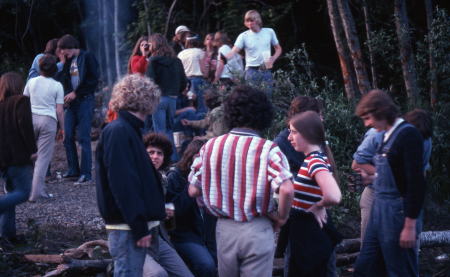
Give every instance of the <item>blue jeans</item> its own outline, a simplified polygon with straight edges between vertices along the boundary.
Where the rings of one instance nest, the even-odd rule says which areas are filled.
[[[213,257],[208,250],[206,246],[199,243],[191,242],[172,242],[176,250],[191,270],[195,276],[200,277],[212,277],[216,276],[216,265]]]
[[[165,134],[172,143],[173,153],[171,157],[171,161],[175,163],[179,159],[174,142],[173,132],[174,128],[174,122],[176,107],[176,98],[167,96],[162,96],[159,104],[156,111],[151,115],[153,128],[153,131],[157,133],[161,133]],[[147,122],[149,119],[147,117]]]
[[[76,175],[80,174],[85,175],[89,178],[91,178],[92,159],[91,146],[91,126],[95,101],[94,95],[89,95],[82,98],[76,98],[65,111],[65,117],[64,128],[65,136],[64,143],[68,165],[68,173],[72,175]],[[77,131],[77,139],[81,149],[81,165],[79,165],[77,149],[75,142],[76,139],[75,134]]]
[[[207,109],[204,97],[204,91],[205,81],[203,77],[189,77],[188,79],[190,80],[191,84],[192,91],[196,94],[196,108],[198,113],[207,113],[208,109]]]
[[[273,91],[274,86],[274,82],[272,74],[270,70],[261,70],[248,68],[245,72],[245,79],[249,85],[257,88],[265,92],[267,96],[271,99]]]
[[[28,200],[29,194],[30,196],[33,169],[31,165],[26,165],[24,166],[10,166],[3,170],[0,170],[0,178],[5,178],[5,190],[6,194],[0,197],[0,235],[7,238],[16,237],[15,212],[15,206]]]
[[[142,277],[145,257],[148,252],[149,248],[145,248],[137,247],[136,242],[133,238],[130,231],[117,230],[113,230],[108,233],[108,241],[110,253],[114,261],[114,277]]]

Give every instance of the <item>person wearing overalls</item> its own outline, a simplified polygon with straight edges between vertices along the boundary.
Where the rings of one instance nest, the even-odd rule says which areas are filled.
[[[384,92],[380,90],[372,90],[361,99],[356,109],[356,114],[363,119],[365,125],[384,132],[382,145],[380,145],[374,158],[376,174],[371,176],[361,170],[361,174],[367,182],[373,181],[373,187],[375,191],[375,198],[361,251],[357,259],[355,266],[354,276],[381,276],[398,277],[419,276],[418,263],[418,239],[422,226],[421,213],[423,206],[425,191],[425,183],[422,160],[423,150],[423,138],[415,127],[398,117],[398,110],[391,98]]]

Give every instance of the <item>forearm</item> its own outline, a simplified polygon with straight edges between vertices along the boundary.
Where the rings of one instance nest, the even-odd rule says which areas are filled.
[[[275,52],[273,56],[272,57],[273,62],[274,62],[279,58],[282,53],[282,49],[280,45],[277,45],[273,48],[275,48]]]
[[[294,194],[293,186],[291,181],[287,180],[281,184],[279,192],[279,199],[278,212],[279,216],[283,219],[287,219],[291,208]]]
[[[60,128],[60,130],[64,130],[64,113],[62,109],[61,111],[57,111],[57,117]]]

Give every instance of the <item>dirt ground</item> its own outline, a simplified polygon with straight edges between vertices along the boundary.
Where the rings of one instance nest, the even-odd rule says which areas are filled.
[[[18,245],[13,249],[5,250],[0,250],[0,277],[13,276],[43,276],[47,272],[54,269],[57,265],[41,264],[35,264],[24,261],[21,255],[33,253],[60,254],[66,249],[76,247],[86,241],[98,239],[106,239],[106,234],[103,222],[98,212],[95,194],[95,185],[92,181],[81,185],[75,185],[73,180],[57,179],[57,172],[63,173],[66,168],[65,152],[62,143],[57,143],[51,169],[52,175],[48,183],[47,192],[53,194],[53,198],[32,203],[27,202],[17,207],[17,233],[26,235],[26,243]],[[450,255],[450,247],[445,248],[423,249],[420,256],[421,270],[421,276],[433,277],[444,276],[450,276],[450,262],[438,262],[435,258],[442,254]],[[425,214],[425,225],[424,230],[441,230],[450,229],[449,207],[434,204],[433,209]],[[359,236],[359,217],[348,215],[345,219],[346,224],[339,228],[345,236],[350,238]],[[353,276],[351,267],[338,268],[338,276]],[[96,273],[86,273],[77,272],[63,276],[97,276]],[[93,142],[93,151],[97,143]]]

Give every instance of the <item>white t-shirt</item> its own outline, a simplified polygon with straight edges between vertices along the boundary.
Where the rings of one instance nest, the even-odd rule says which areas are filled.
[[[190,77],[191,76],[201,76],[203,75],[201,71],[200,62],[203,58],[205,54],[205,53],[202,49],[198,48],[187,48],[189,49],[182,50],[178,55],[178,57],[182,62],[185,72],[186,76]]]
[[[31,109],[33,114],[50,116],[57,120],[56,111],[56,104],[64,104],[64,92],[62,84],[52,78],[42,76],[38,76],[40,77],[33,78],[28,81],[25,87],[23,95],[30,97]]]
[[[263,28],[258,32],[256,33],[250,30],[245,31],[238,36],[234,45],[239,48],[245,50],[245,54],[246,66],[259,66],[269,59],[271,55],[271,46],[275,46],[279,44],[279,42],[273,29],[271,28]]]
[[[243,72],[243,64],[241,56],[239,54],[235,54],[231,59],[228,59],[221,74],[220,78],[232,78],[241,76]],[[218,50],[218,61],[220,61],[221,57],[221,55],[226,56],[231,50],[231,48],[227,45],[222,45]]]

